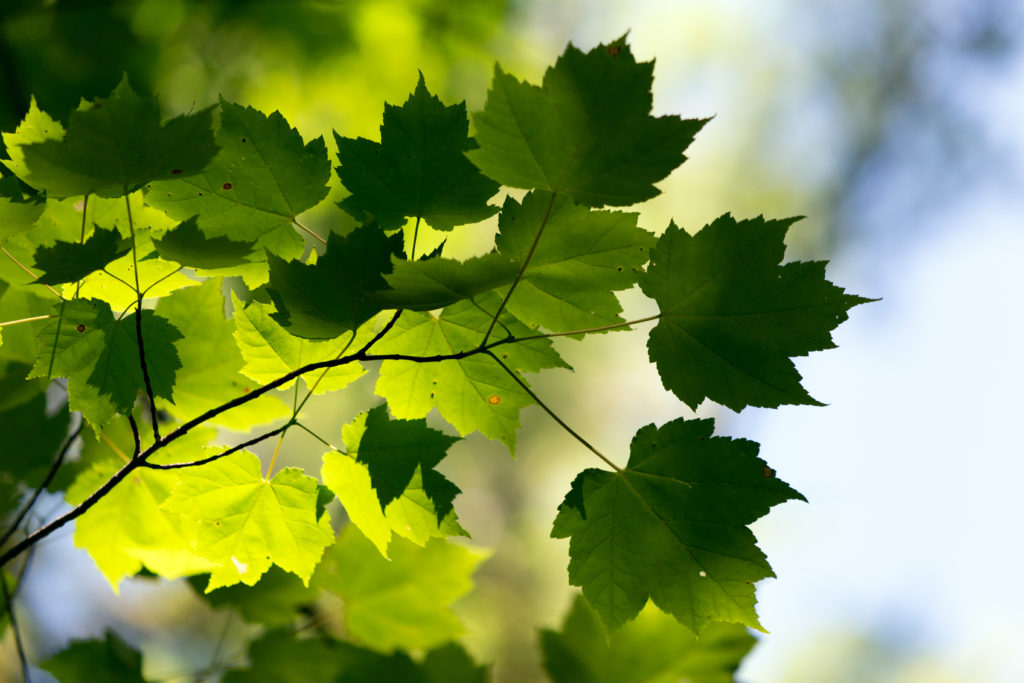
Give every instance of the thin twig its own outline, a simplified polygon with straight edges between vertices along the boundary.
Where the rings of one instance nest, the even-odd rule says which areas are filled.
[[[286,430],[290,423],[289,423],[230,448],[223,452],[195,461],[181,463],[167,464],[159,464],[144,462],[141,466],[149,469],[166,470],[179,469],[200,466],[220,459],[228,456],[238,451],[261,442]]]
[[[5,576],[0,571],[0,585],[2,589],[9,618],[14,635],[18,655],[22,671],[23,678],[26,683],[30,682],[28,662],[26,657],[20,632],[16,617],[12,599]]]
[[[4,247],[0,246],[0,250],[19,268],[35,280],[37,280],[39,276],[35,275],[32,271],[23,264]],[[43,286],[60,299],[65,298],[47,283]]]
[[[327,244],[327,240],[303,224],[295,217],[292,222],[298,227],[323,244]]]
[[[568,433],[602,460],[617,472],[623,471],[619,467],[569,426],[545,403],[536,394],[518,375],[498,358],[495,354],[488,350],[484,352],[498,363],[506,373],[516,381],[524,391]]]
[[[4,322],[0,322],[0,327],[4,327],[11,326],[19,324],[32,322],[49,319],[54,316],[51,315],[41,315]]]

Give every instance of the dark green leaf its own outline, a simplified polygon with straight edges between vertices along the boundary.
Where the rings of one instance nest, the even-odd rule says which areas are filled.
[[[636,63],[623,38],[608,45],[598,45],[586,55],[571,45],[545,74],[542,88],[519,80],[496,67],[484,110],[473,115],[479,148],[466,154],[484,173],[506,185],[565,193],[587,206],[634,204],[659,194],[653,183],[665,177],[685,160],[683,152],[707,120],[683,120],[676,116],[651,117],[651,85],[653,77],[653,62]]]
[[[344,659],[337,643],[317,638],[298,638],[294,632],[286,630],[269,631],[251,643],[249,652],[250,664],[248,669],[233,669],[228,671],[223,679],[224,683],[335,683]],[[397,683],[402,679],[391,679]]]
[[[518,270],[518,266],[502,254],[490,253],[463,262],[439,257],[416,261],[394,260],[394,272],[384,276],[392,289],[375,293],[375,297],[392,307],[423,311],[441,308],[461,300],[474,297],[486,291],[511,283]]]
[[[298,215],[318,204],[328,194],[326,184],[330,176],[330,164],[322,136],[304,144],[301,135],[276,111],[268,116],[251,107],[246,107],[221,100],[221,126],[216,138],[220,151],[202,173],[150,184],[146,192],[146,201],[179,221],[198,215],[198,226],[202,233],[211,237],[225,237],[236,242],[258,242],[268,251],[284,258],[296,258],[302,254],[303,241],[292,226]]]
[[[105,640],[75,641],[67,648],[43,661],[39,666],[52,674],[62,683],[94,683],[99,680],[108,683],[145,683],[142,673],[142,659],[140,654],[111,631],[107,631]]]
[[[497,213],[497,208],[487,204],[487,200],[498,191],[498,184],[482,175],[465,157],[463,152],[476,146],[469,137],[465,103],[446,106],[428,91],[421,73],[416,90],[401,107],[385,105],[380,143],[361,138],[344,138],[335,133],[341,165],[337,170],[342,183],[353,194],[341,202],[341,206],[358,220],[365,220],[367,216],[386,229],[402,227],[407,217],[423,218],[434,229],[449,230],[458,225],[477,222]]]
[[[766,514],[772,505],[803,497],[779,479],[767,475],[766,464],[757,457],[757,443],[712,436],[712,420],[675,420],[657,429],[653,424],[640,429],[632,441],[628,467],[616,473],[587,469],[578,476],[555,521],[552,537],[570,538],[569,582],[582,587],[584,594],[612,632],[634,617],[649,599],[696,634],[710,621],[734,622],[761,629],[755,610],[754,582],[774,575],[747,525]]]
[[[28,173],[20,177],[26,183],[54,197],[94,194],[106,197],[117,197],[135,190],[154,180],[198,173],[212,159],[217,149],[213,142],[211,108],[175,118],[161,125],[159,107],[154,99],[142,99],[133,91],[125,77],[109,97],[82,104],[71,116],[63,139],[50,139],[19,147]]]
[[[83,243],[59,241],[51,246],[38,247],[33,257],[36,265],[45,272],[35,281],[39,284],[60,284],[78,281],[93,272],[101,269],[111,262],[127,254],[131,249],[131,243],[122,237],[117,230],[109,230],[96,226],[94,232]]]
[[[454,498],[461,490],[433,468],[445,457],[448,448],[460,439],[427,427],[425,420],[390,420],[385,405],[379,405],[367,413],[366,426],[357,450],[357,462],[366,463],[383,512],[391,501],[402,495],[418,467],[421,472],[424,492],[434,505],[438,524],[452,511]]]
[[[299,577],[273,565],[253,587],[240,584],[216,589],[208,593],[204,593],[209,577],[204,575],[188,578],[189,583],[199,596],[215,607],[227,606],[237,608],[248,623],[259,623],[271,628],[292,625],[303,612],[312,608],[317,596],[316,590],[303,584]]]
[[[29,400],[0,411],[0,430],[5,448],[3,459],[0,463],[0,469],[31,485],[38,485],[51,465],[68,432],[69,414],[65,405],[52,416],[47,414],[46,394],[40,393]]]
[[[234,241],[225,236],[212,237],[204,233],[197,223],[196,216],[187,219],[160,238],[154,240],[154,246],[162,258],[195,268],[223,268],[245,263],[255,248],[255,243]]]
[[[795,219],[769,221],[759,218],[738,222],[726,214],[692,236],[671,224],[652,252],[651,265],[639,282],[644,293],[656,300],[661,311],[661,322],[651,331],[648,346],[651,360],[656,363],[665,386],[694,409],[707,397],[739,412],[744,406],[776,407],[782,404],[821,404],[809,396],[800,383],[801,378],[790,358],[834,347],[830,332],[847,318],[847,309],[870,300],[849,294],[825,279],[825,262],[796,262],[780,265],[785,249],[783,237]]]
[[[358,228],[346,237],[331,233],[326,250],[314,266],[270,256],[270,282],[267,289],[277,308],[274,319],[294,335],[307,338],[332,338],[358,327],[384,308],[370,293],[388,287],[383,275],[392,271],[391,256],[401,251],[401,237],[397,234],[389,237],[374,224]]]

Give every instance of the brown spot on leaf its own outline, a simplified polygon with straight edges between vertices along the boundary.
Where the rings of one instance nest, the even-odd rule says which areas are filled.
[[[230,182],[226,182],[222,185],[222,189],[227,190],[228,190],[232,189],[232,185]]]
[[[83,324],[79,324],[76,326],[76,330],[80,333],[84,332],[86,330],[86,326]]]
[[[496,405],[500,404],[501,400],[501,398],[497,395],[493,395],[488,398],[488,403],[492,405]]]
[[[171,174],[176,175],[181,174],[182,172],[182,170],[176,168],[171,171]]]
[[[620,45],[611,45],[607,48],[610,56],[614,58],[620,54],[622,49]]]
[[[767,465],[763,465],[763,474],[765,478],[770,479],[775,478],[776,472],[774,469]]]

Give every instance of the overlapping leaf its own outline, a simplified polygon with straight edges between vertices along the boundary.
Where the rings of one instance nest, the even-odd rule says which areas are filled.
[[[255,247],[254,242],[236,241],[224,236],[211,237],[203,233],[197,225],[197,216],[192,216],[154,241],[154,247],[161,257],[190,267],[214,269],[240,265],[247,262]]]
[[[269,480],[263,479],[259,457],[247,452],[242,452],[204,465],[183,470],[178,484],[161,508],[191,520],[198,525],[197,553],[213,564],[207,591],[241,582],[253,586],[273,563],[308,582],[326,546],[334,540],[327,513],[317,518],[318,483],[297,468],[284,468]]]
[[[220,279],[210,279],[198,287],[180,290],[160,301],[157,306],[157,312],[172,322],[184,336],[175,344],[182,366],[178,373],[172,402],[159,402],[160,407],[182,421],[191,419],[206,411],[252,390],[257,385],[241,373],[245,362],[234,340],[235,321],[226,319]],[[277,397],[266,395],[214,417],[210,423],[246,432],[257,425],[289,415],[286,407]]]
[[[39,667],[52,674],[63,683],[89,683],[102,680],[108,683],[145,683],[142,673],[142,655],[111,631],[107,631],[104,640],[74,641],[65,649],[42,662]]]
[[[357,350],[370,340],[371,325],[362,326],[354,339],[349,335],[327,340],[311,340],[293,336],[273,320],[273,306],[253,301],[245,305],[233,294],[235,339],[246,362],[240,372],[256,382],[266,383],[310,363],[333,359],[346,349]],[[308,388],[315,393],[340,390],[363,375],[365,371],[359,363],[353,362],[337,367],[315,371],[303,376]],[[280,386],[285,389],[292,385],[288,383]]]
[[[628,623],[610,638],[598,616],[582,597],[577,597],[561,631],[545,630],[541,632],[541,644],[544,656],[544,665],[553,683],[674,683],[681,680],[696,683],[731,683],[742,659],[756,642],[743,626],[735,624],[711,623],[697,638],[672,618],[649,604],[634,621]]]
[[[250,664],[247,669],[229,669],[223,678],[223,683],[336,683],[344,663],[337,643],[321,638],[310,638],[298,639],[293,630],[279,629],[268,631],[251,643],[249,651]]]
[[[449,606],[472,589],[471,576],[486,554],[433,538],[422,548],[400,537],[392,541],[389,559],[382,557],[358,530],[350,526],[342,533],[337,542],[327,553],[315,579],[315,583],[345,599],[345,630],[355,641],[375,650],[386,652],[401,648],[429,648],[443,643],[461,634],[462,625]]]
[[[408,217],[422,218],[434,229],[449,230],[456,226],[480,221],[496,213],[497,208],[487,204],[487,200],[497,192],[498,184],[482,175],[462,153],[476,146],[469,136],[465,103],[447,106],[428,91],[421,75],[415,91],[401,107],[385,105],[380,143],[361,138],[345,138],[335,133],[341,165],[337,170],[341,181],[352,194],[339,204],[358,220],[372,219],[385,229],[400,228]]]
[[[312,265],[270,257],[270,282],[267,289],[278,310],[273,318],[294,335],[312,339],[323,339],[336,337],[347,331],[354,330],[389,305],[378,300],[370,293],[387,288],[383,275],[392,271],[391,255],[401,252],[401,237],[397,234],[389,237],[376,225],[368,225],[357,229],[346,237],[331,233],[325,253]]]
[[[37,486],[54,460],[67,433],[69,418],[68,410],[64,407],[49,416],[45,394],[38,393],[33,397],[15,405],[0,409],[0,429],[5,445],[4,457],[0,463],[0,470],[33,486]]]
[[[45,208],[45,203],[34,198],[26,198],[22,194],[14,177],[1,177],[0,182],[0,244],[9,238],[29,230],[42,214]]]
[[[376,298],[386,302],[391,307],[422,311],[438,309],[496,288],[509,284],[513,281],[518,270],[517,264],[504,255],[492,252],[478,257],[474,257],[462,262],[452,259],[437,257],[416,261],[394,260],[394,271],[384,276],[391,288],[374,294]]]
[[[64,136],[65,130],[62,124],[51,117],[39,108],[34,96],[30,100],[29,108],[24,118],[13,133],[5,132],[3,138],[9,158],[2,161],[18,177],[24,179],[28,177],[30,172],[25,162],[23,148],[29,145],[49,141],[60,141]]]
[[[74,299],[54,306],[55,319],[39,332],[40,351],[30,377],[67,377],[71,410],[79,410],[89,422],[97,426],[103,425],[115,414],[129,414],[140,390],[145,391],[136,326],[136,312],[116,320],[107,303],[93,299]],[[183,339],[181,332],[167,319],[149,310],[143,310],[141,321],[147,368],[154,396],[171,399],[177,372],[181,365],[175,343]]]
[[[36,281],[39,284],[59,284],[78,281],[93,272],[102,269],[111,262],[127,254],[131,249],[130,242],[122,238],[117,230],[108,230],[97,226],[92,234],[82,243],[58,241],[55,245],[39,247],[34,254],[35,265],[45,271]]]
[[[270,628],[290,626],[313,607],[319,592],[312,586],[303,584],[300,578],[273,565],[254,586],[237,584],[202,593],[209,581],[208,577],[200,575],[189,578],[189,583],[213,607],[229,606],[236,608],[247,622],[261,624]]]
[[[254,109],[221,100],[221,126],[215,138],[221,150],[202,173],[150,184],[146,192],[146,202],[165,211],[175,219],[182,220],[198,215],[197,230],[209,238],[225,237],[238,242],[258,242],[269,252],[284,258],[296,258],[302,254],[303,240],[292,227],[297,216],[319,203],[327,195],[330,166],[322,136],[305,144],[300,134],[276,111],[268,116]]]
[[[621,307],[613,291],[631,288],[649,257],[649,251],[655,240],[652,234],[637,227],[637,214],[607,211],[593,211],[578,205],[568,197],[540,191],[528,194],[520,204],[510,197],[506,199],[499,222],[500,232],[496,239],[498,250],[516,264],[529,263],[508,305],[510,311],[524,322],[557,331],[591,328],[621,322]]]
[[[14,170],[24,182],[54,197],[95,194],[107,197],[116,197],[135,190],[153,180],[197,173],[213,158],[217,148],[213,141],[211,109],[177,117],[162,125],[156,100],[139,98],[125,78],[108,97],[85,103],[72,113],[65,133],[60,137],[58,130],[40,114],[33,115],[24,135],[20,130],[4,141],[17,148]]]
[[[782,404],[818,404],[800,385],[800,376],[789,357],[834,347],[830,332],[847,318],[847,309],[870,300],[849,294],[825,279],[825,262],[794,262],[780,265],[785,249],[783,237],[794,220],[766,221],[762,218],[738,222],[726,214],[692,236],[671,224],[652,252],[651,266],[639,282],[644,293],[656,300],[662,313],[659,324],[651,331],[648,346],[651,360],[656,363],[665,386],[694,409],[707,397],[736,411],[746,406],[776,407]]]
[[[463,435],[477,430],[489,438],[501,441],[513,452],[520,409],[534,402],[530,395],[490,357],[484,354],[474,354],[461,359],[426,363],[401,360],[389,360],[382,363],[375,393],[384,397],[395,416],[402,419],[423,418],[435,405],[443,417]],[[382,354],[405,354],[418,357],[453,354],[478,348],[492,317],[466,300],[444,309],[438,318],[429,313],[404,312],[391,333],[374,347],[374,352]],[[500,347],[496,352],[509,367],[518,373],[539,371],[546,368],[568,367],[545,338]],[[527,336],[533,332],[509,314],[502,314],[503,329],[516,336]],[[494,296],[480,298],[480,306],[486,310],[497,310],[498,302]]]
[[[546,71],[542,88],[519,80],[496,67],[485,108],[473,116],[480,148],[466,154],[485,174],[508,186],[564,193],[587,206],[630,205],[659,194],[653,183],[665,177],[685,160],[683,152],[706,120],[684,120],[676,116],[651,117],[653,62],[636,63],[623,38],[607,45],[600,45],[585,54],[570,45],[554,65]]]
[[[774,575],[747,526],[768,512],[772,505],[804,497],[778,479],[757,455],[757,443],[712,436],[712,420],[674,420],[659,428],[649,425],[636,432],[626,468],[615,473],[588,468],[578,476],[560,508],[551,535],[570,539],[569,582],[582,587],[584,594],[612,632],[637,615],[649,599],[698,635],[709,621],[725,621],[760,628],[755,611],[754,582]]]

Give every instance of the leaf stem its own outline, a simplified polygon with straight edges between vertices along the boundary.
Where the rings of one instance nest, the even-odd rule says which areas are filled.
[[[4,247],[0,245],[0,250],[20,269],[35,280],[37,280],[39,276],[35,274],[15,257]],[[44,287],[60,299],[64,297],[59,293],[53,287],[48,284],[44,284]]]
[[[130,204],[130,199],[126,185],[124,191],[126,211],[131,240],[131,248],[135,285],[134,290],[137,295],[136,326],[137,342],[139,352],[140,364],[149,405],[151,424],[155,444],[160,441],[159,425],[154,394],[146,360],[142,327],[142,317],[143,313],[142,304],[143,295],[140,284],[138,265],[136,239]]]
[[[584,446],[617,472],[623,472],[620,468],[562,420],[547,404],[543,402],[531,388],[510,368],[505,364],[492,352],[488,350],[484,352],[494,360],[539,406],[567,432]]]
[[[481,348],[485,346],[501,314],[505,308],[512,294],[521,280],[537,247],[539,240],[550,217],[557,194],[557,192],[552,192],[551,196],[540,225],[520,269],[492,319],[491,323],[480,344]]]
[[[167,464],[158,464],[145,462],[140,466],[150,469],[164,470],[179,469],[200,466],[215,461],[256,444],[285,431],[289,427],[289,423],[230,448],[220,453],[195,461],[181,463]]]
[[[270,462],[267,469],[267,472],[264,478],[267,482],[270,480],[275,464],[286,434],[287,430],[294,422],[289,421],[281,431]]]
[[[4,322],[0,322],[0,327],[5,327],[20,324],[44,320],[55,317],[51,315],[41,315],[21,319]]]
[[[415,261],[415,254],[419,228],[421,220],[421,216],[417,215],[417,216],[414,228],[414,234],[410,251],[409,261]]]
[[[656,320],[661,318],[661,313],[650,316],[634,320],[592,328],[553,333],[544,333],[523,337],[519,337],[515,338],[515,342],[521,342],[565,336],[579,335],[629,327],[635,324]]]
[[[327,240],[300,222],[297,218],[293,218],[293,223],[298,227],[323,244],[327,244]]]

